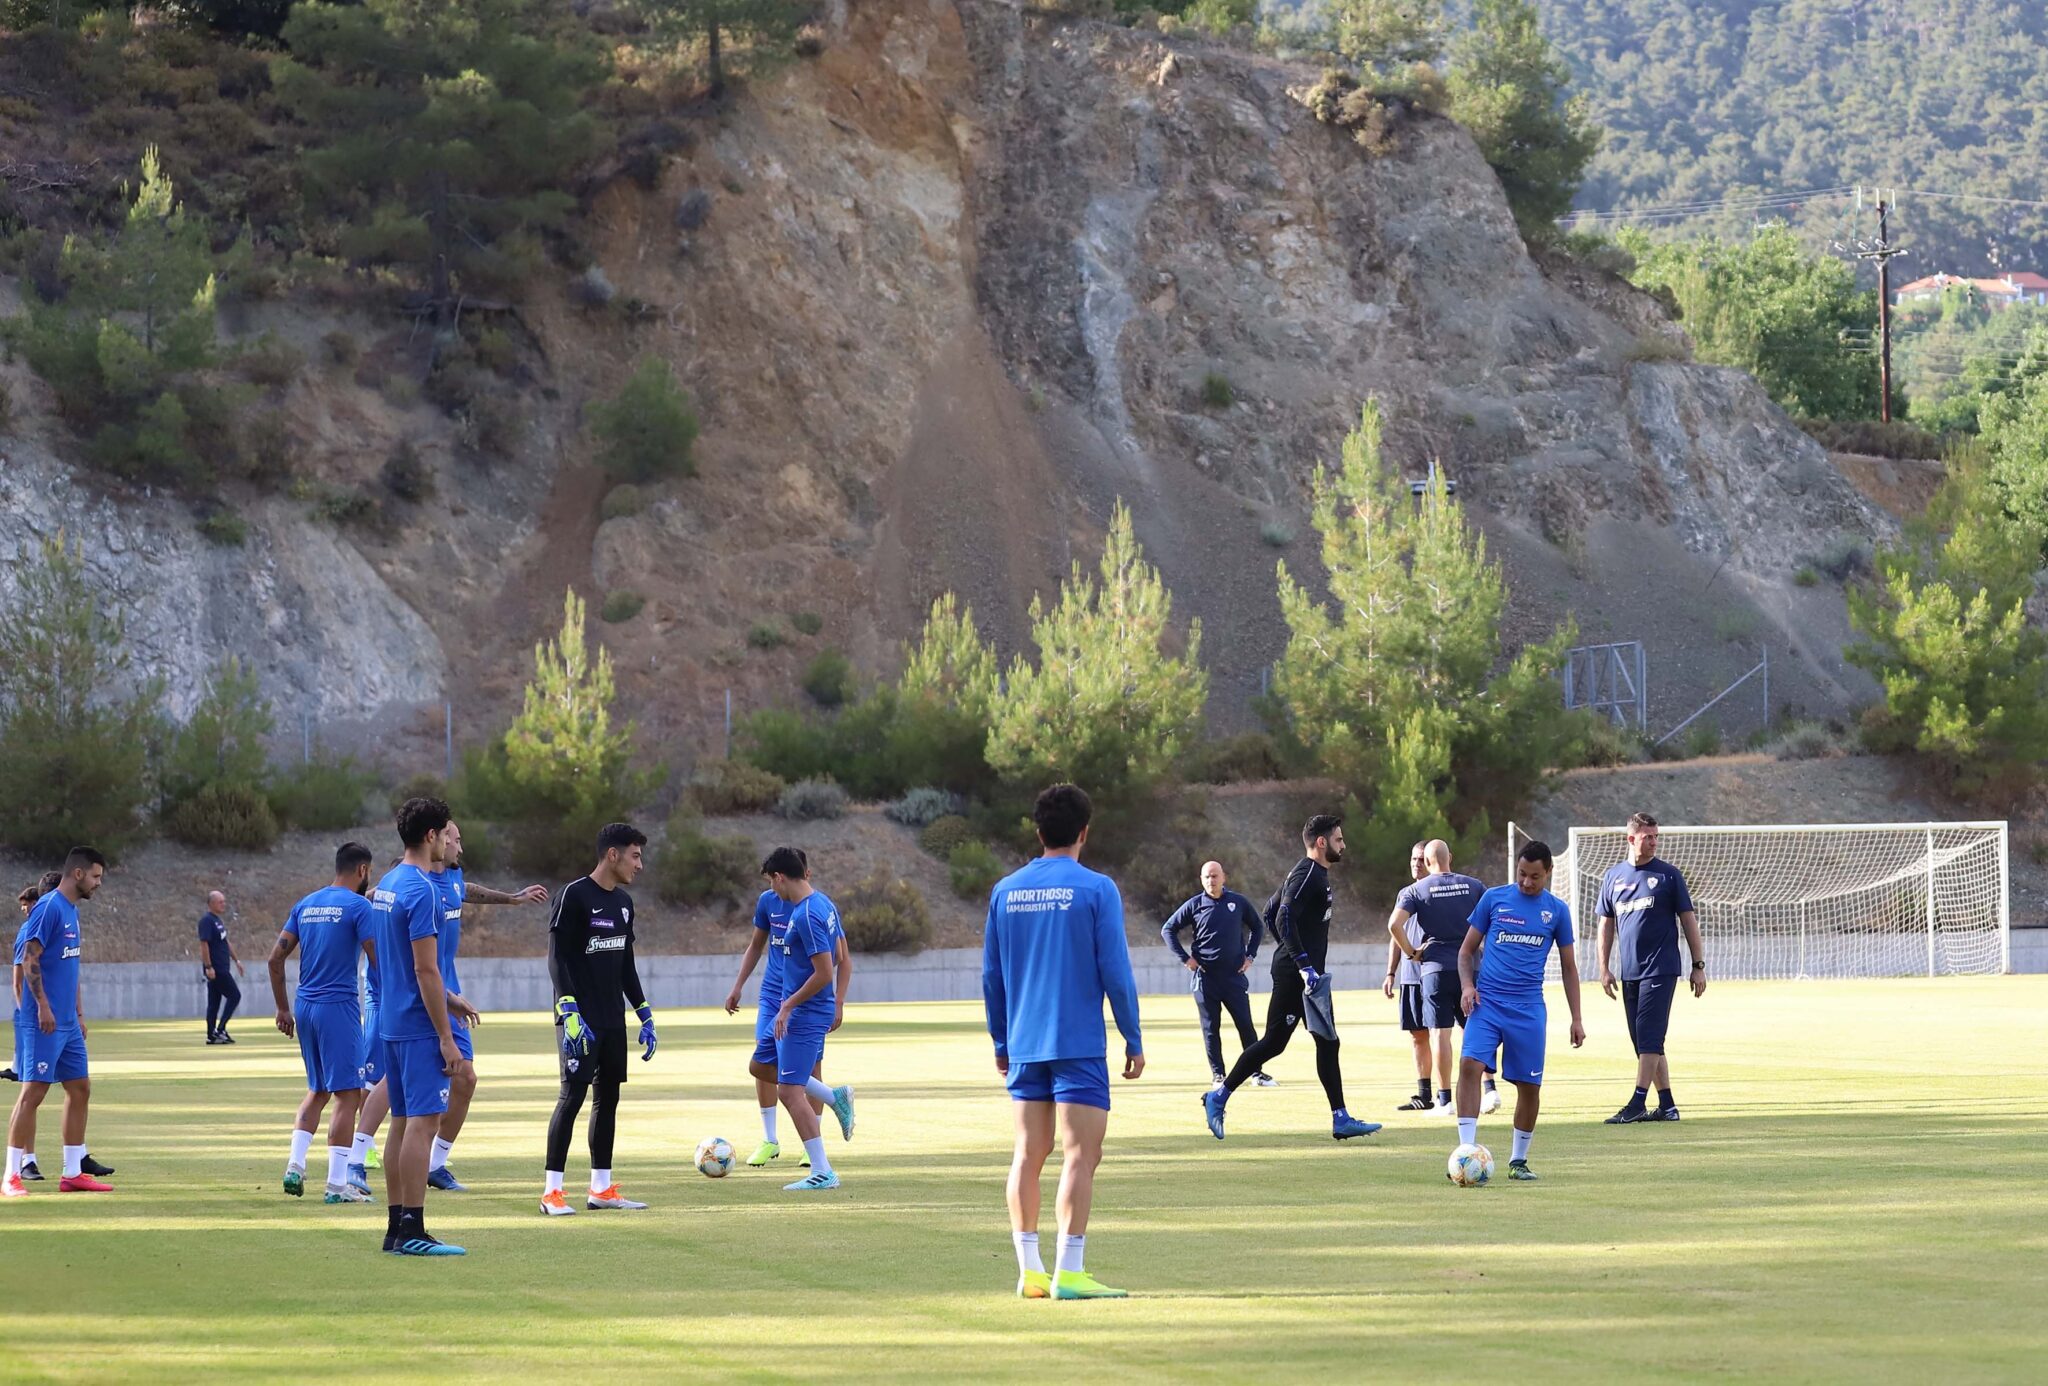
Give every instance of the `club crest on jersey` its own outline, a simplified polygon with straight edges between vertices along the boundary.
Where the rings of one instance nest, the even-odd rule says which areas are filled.
[[[1648,888],[1654,891],[1659,884],[1660,878],[1656,875],[1652,875],[1647,878],[1647,884]]]
[[[1548,923],[1553,922],[1554,916],[1552,911],[1544,910],[1540,912],[1543,922]]]
[[[623,951],[628,941],[622,934],[604,937],[591,937],[586,946],[586,955],[606,952]]]
[[[1236,913],[1236,905],[1234,901],[1227,903],[1227,909],[1232,913]]]
[[[38,1073],[47,1073],[50,1069],[50,1063],[46,1061],[38,1062],[37,1069]]]
[[[622,923],[630,924],[631,914],[630,908],[623,908],[621,912]]]

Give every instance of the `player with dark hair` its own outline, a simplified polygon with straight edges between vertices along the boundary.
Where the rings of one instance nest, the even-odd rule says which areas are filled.
[[[1328,1009],[1329,981],[1325,972],[1333,906],[1327,868],[1343,859],[1344,839],[1340,817],[1317,813],[1306,822],[1302,835],[1305,853],[1267,907],[1266,922],[1276,941],[1271,971],[1273,981],[1265,1032],[1253,1046],[1243,1051],[1222,1086],[1202,1094],[1207,1126],[1218,1140],[1224,1139],[1224,1113],[1229,1095],[1286,1049],[1296,1025],[1308,1018],[1311,1006],[1320,1008],[1322,1025],[1310,1024],[1318,1075],[1332,1110],[1332,1137],[1341,1140],[1377,1133],[1381,1126],[1352,1117],[1345,1106],[1337,1036]]]
[[[822,1099],[833,1107],[844,1139],[850,1139],[854,1128],[853,1094],[850,1086],[828,1087],[819,1077],[825,1040],[843,1016],[835,969],[844,949],[843,929],[834,903],[809,883],[807,858],[794,848],[780,847],[771,852],[761,867],[770,889],[790,907],[779,933],[770,933],[767,945],[769,976],[762,986],[780,997],[769,1029],[774,1040],[777,1098],[797,1129],[812,1174],[785,1186],[785,1191],[814,1192],[837,1188],[840,1182],[826,1155],[820,1125]]]
[[[22,1084],[10,1120],[6,1168],[0,1196],[25,1197],[22,1168],[34,1143],[37,1112],[53,1082],[63,1086],[63,1171],[58,1188],[64,1192],[106,1192],[112,1188],[99,1180],[114,1171],[92,1160],[85,1143],[90,1087],[85,1025],[79,1001],[81,947],[77,904],[92,897],[104,879],[106,858],[92,847],[79,846],[68,852],[59,885],[39,897],[17,935],[13,961],[21,969],[22,989],[15,1016],[16,1066]]]
[[[1122,1078],[1135,1081],[1145,1069],[1137,993],[1125,937],[1121,894],[1111,879],[1080,865],[1093,807],[1081,788],[1063,782],[1040,793],[1032,817],[1044,853],[994,885],[985,927],[983,991],[996,1068],[1006,1081],[1015,1109],[1015,1147],[1006,1190],[1022,1297],[1062,1300],[1125,1297],[1127,1292],[1104,1285],[1085,1271],[1085,1238],[1111,1103],[1102,1008],[1107,998],[1126,1049]],[[1064,1152],[1057,1201],[1060,1241],[1052,1274],[1046,1272],[1038,1246],[1041,1172],[1057,1134]]]
[[[598,861],[591,872],[566,886],[557,900],[549,935],[549,970],[556,996],[555,1011],[561,1072],[559,1096],[548,1126],[542,1212],[554,1217],[576,1213],[563,1192],[568,1150],[586,1094],[596,1091],[587,1133],[591,1171],[586,1209],[643,1210],[647,1204],[626,1198],[611,1175],[620,1086],[628,1080],[624,1002],[631,1002],[641,1023],[636,1042],[643,1047],[642,1061],[651,1060],[658,1046],[654,1020],[634,961],[634,903],[626,890],[644,867],[645,833],[619,821],[602,827],[597,838]]]
[[[383,1250],[411,1256],[460,1256],[465,1249],[438,1241],[424,1226],[424,1205],[431,1147],[454,1080],[469,1068],[454,1040],[438,957],[438,933],[442,924],[440,897],[430,873],[444,858],[449,812],[444,801],[416,796],[398,809],[397,828],[405,849],[403,859],[380,879],[372,899],[374,951],[380,999],[378,1019],[391,1117],[390,1153],[385,1165],[389,1217]]]
[[[1437,839],[1416,844],[1417,852],[1410,869],[1419,869],[1416,880],[1401,892],[1388,923],[1390,942],[1413,977],[1402,986],[1401,1023],[1413,1040],[1419,1077],[1417,1095],[1402,1110],[1451,1110],[1452,1104],[1451,1048],[1454,1029],[1464,1027],[1456,958],[1467,930],[1469,914],[1486,887],[1477,879],[1451,872],[1451,850],[1447,842]],[[1430,1090],[1431,1033],[1435,1035],[1440,1087],[1433,1103]],[[1484,1080],[1489,1093],[1495,1088],[1490,1072]]]
[[[62,872],[52,871],[44,873],[37,883],[23,888],[18,894],[17,901],[21,917],[25,920],[40,897],[55,889],[62,880]],[[17,964],[12,967],[12,977],[10,1018],[21,1005],[22,991],[22,968]],[[27,1153],[23,1169],[23,1180],[35,1182],[44,1180],[32,1150]],[[11,1041],[8,1050],[9,1060],[5,1067],[0,1067],[0,1081],[17,1082],[21,1080],[12,1063],[14,1046]]]
[[[1481,1080],[1498,1055],[1500,1075],[1518,1088],[1509,1179],[1529,1181],[1537,1178],[1526,1162],[1539,1112],[1545,1058],[1547,1011],[1542,988],[1551,948],[1557,949],[1571,1019],[1570,1040],[1575,1049],[1585,1042],[1571,915],[1563,902],[1549,892],[1553,857],[1546,843],[1531,840],[1518,853],[1516,883],[1486,890],[1472,910],[1457,959],[1466,1019],[1457,1098],[1459,1145],[1476,1143]]]
[[[1672,1091],[1665,1048],[1669,1020],[1682,969],[1678,942],[1681,929],[1691,958],[1689,977],[1692,995],[1700,997],[1708,985],[1702,938],[1688,885],[1679,869],[1656,855],[1660,828],[1655,817],[1638,811],[1628,821],[1629,858],[1609,869],[1603,878],[1597,906],[1600,975],[1603,991],[1611,1000],[1617,993],[1617,970],[1610,964],[1617,934],[1620,942],[1619,986],[1629,1036],[1637,1057],[1636,1088],[1627,1103],[1606,1121],[1609,1125],[1681,1119]],[[1659,1106],[1648,1110],[1645,1101],[1652,1086],[1658,1092]]]
[[[279,1032],[299,1042],[309,1088],[297,1111],[283,1187],[288,1195],[302,1196],[307,1155],[321,1115],[331,1097],[336,1105],[329,1129],[325,1204],[368,1203],[371,1195],[347,1182],[350,1145],[364,1091],[362,1019],[357,986],[357,958],[367,954],[375,966],[371,905],[367,899],[373,855],[369,848],[351,840],[335,851],[333,882],[301,899],[290,912],[267,961]],[[303,944],[295,1004],[286,998],[286,960]]]

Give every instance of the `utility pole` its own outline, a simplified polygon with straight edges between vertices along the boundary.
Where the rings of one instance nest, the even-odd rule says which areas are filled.
[[[1890,398],[1891,390],[1891,343],[1889,265],[1891,259],[1906,252],[1890,243],[1888,232],[1889,201],[1880,192],[1877,207],[1879,229],[1875,242],[1858,240],[1853,250],[1836,246],[1859,259],[1875,261],[1877,268],[1879,301],[1880,371],[1880,417],[1883,422],[1891,422]],[[1861,191],[1859,187],[1858,198],[1860,206]]]

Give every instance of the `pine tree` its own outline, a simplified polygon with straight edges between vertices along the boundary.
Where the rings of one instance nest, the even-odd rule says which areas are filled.
[[[626,482],[642,482],[670,476],[693,477],[697,468],[690,451],[698,432],[698,420],[665,361],[651,355],[643,359],[613,399],[592,404],[589,411],[592,431],[600,441],[598,461],[612,476]]]
[[[163,776],[164,798],[173,806],[213,785],[232,785],[259,791],[267,783],[269,771],[265,740],[275,728],[272,706],[262,695],[254,670],[232,656],[215,671],[191,716],[174,736]]]
[[[1434,59],[1442,48],[1446,30],[1442,0],[1328,0],[1325,10],[1329,40],[1344,57],[1367,71],[1379,71]]]
[[[998,772],[1016,780],[1068,779],[1108,798],[1158,781],[1198,728],[1207,690],[1207,674],[1199,667],[1200,623],[1191,621],[1184,654],[1169,653],[1171,597],[1156,569],[1144,560],[1127,506],[1117,503],[1096,579],[1085,576],[1077,562],[1051,610],[1035,597],[1030,611],[1039,658],[1035,666],[1019,657],[992,703],[987,759]]]
[[[953,592],[947,592],[934,601],[916,646],[906,648],[906,666],[897,686],[905,701],[921,701],[936,705],[951,705],[968,717],[984,722],[999,682],[999,670],[993,648],[981,640],[971,607],[963,606]]]
[[[994,649],[981,639],[972,611],[949,592],[935,600],[917,644],[905,648],[906,666],[892,693],[881,689],[874,697],[887,698],[889,759],[901,789],[930,785],[971,794],[986,789],[994,776],[987,759],[991,706],[999,687],[999,670]]]
[[[536,803],[572,812],[597,806],[617,806],[631,756],[632,725],[614,733],[610,721],[610,705],[616,693],[610,653],[600,647],[593,654],[585,638],[586,606],[572,589],[565,594],[564,621],[556,640],[536,646],[534,678],[525,686],[522,710],[505,733],[503,744],[509,778]]]
[[[1583,102],[1566,97],[1571,72],[1540,32],[1536,8],[1530,0],[1475,0],[1470,27],[1454,45],[1448,79],[1453,115],[1471,134],[1500,179],[1513,214],[1526,239],[1543,241],[1556,236],[1556,221],[1569,211],[1587,166],[1600,145],[1600,133],[1585,113]]]
[[[638,6],[657,35],[670,42],[693,43],[701,38],[706,43],[709,93],[713,98],[723,94],[731,61],[726,50],[729,40],[744,41],[748,59],[791,50],[799,30],[816,8],[803,0],[638,0]]]

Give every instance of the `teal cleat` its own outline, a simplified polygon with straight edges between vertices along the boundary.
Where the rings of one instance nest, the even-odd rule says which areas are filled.
[[[347,1168],[347,1187],[361,1193],[367,1202],[372,1196],[365,1165],[359,1164],[350,1164]]]
[[[304,1187],[304,1178],[303,1171],[288,1168],[283,1178],[283,1190],[289,1195],[295,1197],[303,1197]]]
[[[432,1189],[447,1192],[467,1192],[466,1186],[460,1183],[451,1170],[444,1166],[439,1169],[431,1171],[428,1176],[427,1185]]]
[[[353,1185],[347,1184],[338,1185],[330,1184],[326,1186],[323,1202],[328,1205],[349,1204],[366,1204],[372,1201],[369,1193],[356,1189]]]
[[[1339,1140],[1374,1134],[1383,1128],[1381,1124],[1361,1121],[1348,1115],[1338,1118],[1333,1118],[1333,1138]]]
[[[1202,1099],[1208,1128],[1214,1137],[1220,1141],[1225,1138],[1224,1121],[1227,1094],[1222,1088],[1215,1088],[1203,1094]]]
[[[404,1256],[441,1257],[466,1255],[466,1248],[442,1242],[435,1238],[429,1237],[410,1237],[396,1243],[391,1249],[394,1254]]]
[[[842,1085],[832,1088],[833,1095],[831,1106],[840,1124],[843,1139],[850,1140],[853,1134],[855,1121],[854,1111],[853,1090],[850,1085]]]
[[[1526,1160],[1512,1160],[1509,1165],[1508,1176],[1511,1180],[1524,1181],[1537,1181],[1538,1177],[1530,1168]]]
[[[836,1189],[840,1187],[840,1181],[835,1171],[815,1172],[804,1179],[784,1186],[784,1191],[803,1192],[812,1192]]]

